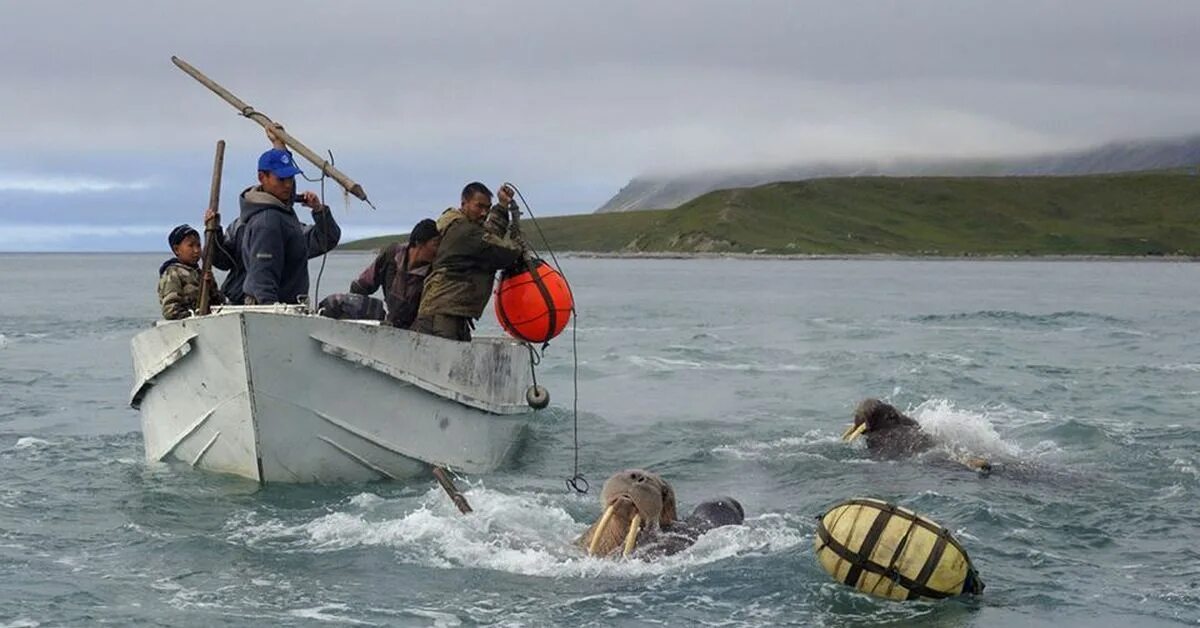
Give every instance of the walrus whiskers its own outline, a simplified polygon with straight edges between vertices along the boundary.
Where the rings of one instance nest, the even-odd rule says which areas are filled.
[[[596,556],[596,550],[600,540],[614,513],[616,508],[616,504],[611,504],[605,510],[599,522],[593,530],[591,539],[588,548],[588,554],[592,556]]]
[[[633,516],[627,533],[625,539],[622,557],[627,557],[633,551],[641,525],[641,515],[638,513]]]
[[[843,434],[841,438],[846,442],[852,442],[864,433],[868,427],[866,422],[856,425],[851,425]]]

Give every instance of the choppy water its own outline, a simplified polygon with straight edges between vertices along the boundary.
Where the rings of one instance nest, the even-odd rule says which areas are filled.
[[[571,496],[562,485],[571,468],[569,338],[553,344],[541,369],[555,402],[537,421],[523,462],[501,474],[467,480],[475,516],[461,517],[431,483],[322,487],[267,487],[143,462],[138,416],[126,406],[130,384],[129,338],[155,318],[155,256],[0,256],[0,626],[73,625],[640,625],[855,625],[896,621],[941,626],[1200,624],[1200,290],[1200,265],[1158,263],[625,261],[564,259],[578,297],[582,465],[596,487],[609,473],[629,465],[657,469],[675,483],[683,511],[705,497],[731,493],[747,506],[748,525],[716,531],[682,554],[653,564],[587,560],[568,544],[600,512],[595,495]],[[989,587],[978,600],[892,604],[870,599],[832,582],[812,558],[813,517],[841,499],[866,495],[902,502],[957,531]],[[837,440],[858,399],[881,396],[908,410],[953,449],[1006,460],[1005,470],[987,479],[925,459],[879,463]],[[331,256],[321,290],[343,289],[367,256]]]

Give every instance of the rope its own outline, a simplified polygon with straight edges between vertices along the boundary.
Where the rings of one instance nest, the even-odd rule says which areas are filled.
[[[574,475],[566,481],[568,487],[580,494],[586,494],[590,487],[586,479],[579,471],[578,407],[578,359],[576,330],[577,326],[577,315],[572,307],[572,334],[573,376],[573,419],[574,461]],[[582,482],[582,488],[579,487]]]
[[[541,356],[532,344],[528,342],[524,343],[530,354],[530,365],[531,377],[534,387],[537,387],[536,371],[535,367],[540,364]]]
[[[571,322],[572,336],[573,380],[573,401],[572,405],[573,427],[573,475],[564,481],[568,489],[580,494],[585,494],[590,490],[590,485],[585,477],[579,470],[579,415],[578,405],[579,397],[578,374],[579,369],[577,339],[578,315],[572,294]],[[565,279],[566,275],[558,261],[555,254],[537,220],[530,205],[517,186],[511,183],[507,183],[514,191],[524,206],[556,268]],[[531,361],[531,371],[534,366]]]
[[[334,157],[331,150],[328,150],[329,159],[324,162],[321,167],[321,176],[317,179],[311,179],[301,171],[301,175],[307,182],[320,182],[320,201],[322,206],[326,208],[322,211],[330,211],[325,200],[325,182],[327,178],[326,167],[334,165]],[[319,304],[320,284],[326,264],[328,252],[328,232],[322,228],[320,234],[323,250],[321,263],[314,288],[314,302]],[[315,312],[316,306],[310,304]],[[319,228],[315,224],[313,228]]]

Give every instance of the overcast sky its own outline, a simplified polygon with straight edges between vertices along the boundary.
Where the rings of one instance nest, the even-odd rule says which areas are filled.
[[[1112,140],[1192,134],[1200,131],[1200,1],[1008,0],[569,2],[307,2],[73,2],[0,0],[0,250],[153,250],[165,247],[165,232],[177,222],[198,222],[207,199],[213,147],[220,137],[228,142],[222,207],[232,219],[239,191],[253,182],[255,158],[267,145],[261,129],[171,65],[171,54],[184,58],[318,150],[332,149],[339,166],[362,184],[380,209],[375,212],[328,190],[348,238],[400,230],[455,203],[463,183],[478,178],[493,187],[504,179],[520,184],[537,214],[591,212],[635,175],[717,167],[916,156],[986,156],[1080,148]]]

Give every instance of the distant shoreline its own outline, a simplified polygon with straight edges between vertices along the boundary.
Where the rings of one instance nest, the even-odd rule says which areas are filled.
[[[575,258],[619,259],[679,259],[683,260],[702,259],[766,260],[781,261],[823,261],[836,260],[859,261],[1020,261],[1109,262],[1113,261],[1128,262],[1154,262],[1189,263],[1200,262],[1200,257],[1183,255],[1145,256],[1099,255],[1031,255],[1019,254],[939,255],[873,254],[769,254],[735,253],[667,252],[585,252],[567,251],[557,253],[560,257]]]
[[[772,254],[701,252],[609,252],[563,251],[555,253],[558,257],[580,259],[686,260],[706,260],[719,259],[771,261],[976,261],[984,262],[1011,261],[1113,262],[1186,263],[1200,262],[1200,256],[1178,255],[1151,256],[1103,255],[1093,254],[1059,255],[1000,254],[956,255],[862,254]],[[0,251],[0,256],[13,255],[161,255],[153,251]],[[331,250],[331,255],[372,255],[377,252],[373,249],[339,249]]]
[[[984,254],[962,255],[934,255],[883,253],[849,254],[786,254],[719,252],[673,252],[667,251],[651,252],[613,251],[598,252],[588,251],[557,251],[556,255],[563,258],[592,259],[702,260],[717,259],[787,261],[833,261],[837,260],[856,261],[1025,261],[1104,262],[1144,262],[1191,263],[1200,262],[1200,256],[1182,255],[1139,255],[1067,254]],[[340,249],[334,249],[333,254],[377,253],[375,249]]]

